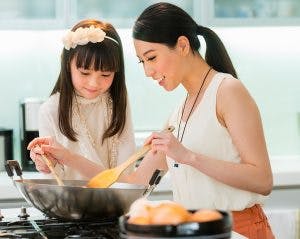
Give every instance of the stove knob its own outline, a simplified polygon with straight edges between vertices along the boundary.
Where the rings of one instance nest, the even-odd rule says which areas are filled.
[[[27,214],[26,208],[25,207],[21,207],[21,210],[20,215],[17,216],[21,219],[19,220],[27,220],[27,218],[31,215]]]
[[[1,213],[1,208],[0,211],[0,220],[1,222],[4,217]]]

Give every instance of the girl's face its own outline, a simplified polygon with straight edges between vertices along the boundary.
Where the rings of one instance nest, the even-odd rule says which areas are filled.
[[[87,99],[93,99],[109,90],[109,89],[112,84],[114,78],[115,72],[105,71],[96,71],[92,69],[77,68],[76,65],[76,58],[73,58],[70,64],[71,68],[71,72],[72,82],[75,90],[77,94]]]
[[[134,44],[137,55],[144,68],[145,74],[148,77],[152,77],[153,80],[157,81],[159,85],[163,87],[168,91],[175,89],[182,81],[181,71],[180,70],[183,63],[179,53],[176,46],[173,50],[167,47],[167,46],[162,44],[156,43],[147,42],[135,39],[134,40]]]

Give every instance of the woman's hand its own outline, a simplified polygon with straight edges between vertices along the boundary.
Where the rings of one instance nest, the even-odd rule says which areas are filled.
[[[187,163],[186,159],[189,157],[187,157],[190,152],[190,151],[181,144],[174,136],[171,132],[153,132],[152,135],[147,138],[144,144],[151,144],[153,153],[160,152],[164,153],[167,156],[179,163],[183,163],[183,164]]]
[[[67,160],[70,153],[67,149],[57,142],[54,138],[50,137],[38,137],[40,138],[36,138],[29,143],[27,149],[30,150],[30,156],[31,158],[35,163],[37,170],[44,173],[50,173],[50,170],[44,161],[41,155],[45,154],[46,157],[51,161],[54,166],[58,163],[63,164],[67,164]]]

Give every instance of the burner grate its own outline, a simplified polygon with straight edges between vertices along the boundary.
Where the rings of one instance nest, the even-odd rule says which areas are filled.
[[[119,231],[117,218],[112,219],[88,222],[90,221],[80,221],[66,222],[55,219],[34,220],[30,221],[30,220],[7,222],[0,222],[0,238],[40,239],[55,239],[83,238],[87,239],[91,238],[100,239],[115,239],[119,238]]]

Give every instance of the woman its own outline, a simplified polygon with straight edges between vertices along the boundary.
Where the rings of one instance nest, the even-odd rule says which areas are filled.
[[[202,208],[208,208],[233,211],[234,231],[251,238],[274,238],[267,220],[260,205],[265,195],[269,194],[272,189],[272,175],[259,111],[252,97],[240,81],[224,46],[219,38],[211,29],[199,25],[185,12],[177,6],[167,3],[159,3],[150,6],[138,17],[133,28],[133,36],[136,53],[144,68],[146,76],[150,77],[166,90],[171,91],[181,85],[186,89],[187,95],[185,101],[181,102],[168,119],[167,124],[175,126],[175,132],[171,133],[153,133],[145,143],[152,143],[152,150],[145,158],[136,172],[131,176],[131,180],[147,183],[153,171],[157,168],[169,170],[173,187],[174,200],[191,209]],[[199,54],[200,44],[198,35],[203,37],[206,43],[206,50],[205,59]]]

